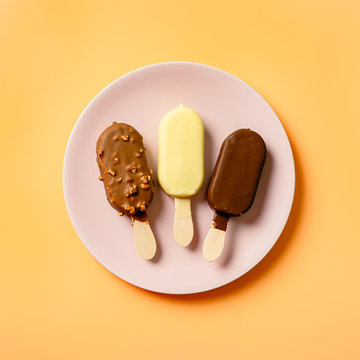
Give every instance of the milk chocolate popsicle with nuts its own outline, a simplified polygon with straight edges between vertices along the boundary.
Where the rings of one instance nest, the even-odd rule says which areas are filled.
[[[204,242],[203,247],[203,255],[209,261],[214,261],[220,256],[224,246],[225,233],[230,216],[240,216],[250,209],[253,203],[262,171],[266,156],[266,147],[264,142],[260,135],[249,129],[241,129],[235,131],[226,138],[223,143],[216,163],[208,190],[207,197],[209,205],[215,212],[213,219],[212,225]]]
[[[111,206],[118,211],[120,215],[126,214],[131,218],[134,230],[135,244],[138,251],[145,259],[150,259],[155,255],[156,249],[156,244],[154,236],[149,225],[146,210],[153,198],[154,188],[153,172],[148,165],[143,144],[143,138],[134,128],[127,124],[115,122],[103,131],[98,140],[96,148],[97,154],[97,161],[100,171],[99,180],[103,181],[107,198]]]

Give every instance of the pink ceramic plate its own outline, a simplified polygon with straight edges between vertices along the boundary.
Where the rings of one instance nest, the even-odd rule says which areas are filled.
[[[240,277],[256,265],[271,249],[283,230],[292,205],[295,181],[294,163],[291,148],[285,131],[276,115],[263,98],[249,86],[234,76],[216,68],[196,63],[182,62],[167,62],[144,67],[126,74],[109,85],[94,98],[81,115],[72,132],[65,155],[63,175],[65,201],[72,222],[79,237],[89,251],[103,266],[122,279],[141,288],[163,293],[182,294],[201,292],[222,286]],[[131,221],[126,217],[121,217],[107,202],[102,182],[98,180],[99,172],[96,162],[96,141],[101,132],[114,121],[132,124],[143,136],[150,167],[156,171],[157,163],[157,129],[162,116],[180,103],[195,109],[203,119],[205,130],[205,180],[200,192],[193,198],[192,205],[195,234],[191,247],[183,248],[176,244],[173,234],[174,201],[157,186],[153,202],[148,211],[150,223],[158,243],[158,253],[153,261],[147,261],[141,258],[135,249]],[[206,202],[206,189],[222,142],[228,134],[239,128],[250,128],[261,134],[267,146],[268,154],[254,204],[244,216],[230,219],[223,255],[215,262],[210,264],[202,257],[202,244],[211,223],[213,213]]]

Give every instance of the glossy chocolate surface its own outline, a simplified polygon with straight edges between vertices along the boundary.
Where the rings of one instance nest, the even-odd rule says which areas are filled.
[[[241,129],[235,131],[226,138],[223,143],[216,163],[208,190],[207,197],[210,207],[217,212],[225,216],[239,216],[247,211],[251,206],[254,200],[266,156],[266,147],[264,142],[260,135],[249,129]]]

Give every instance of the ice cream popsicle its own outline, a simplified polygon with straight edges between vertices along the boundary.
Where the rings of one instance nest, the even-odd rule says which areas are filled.
[[[156,244],[154,236],[149,225],[146,210],[153,198],[154,188],[153,172],[148,165],[143,144],[143,138],[133,127],[127,124],[114,122],[113,124],[104,130],[98,139],[96,148],[97,154],[97,162],[100,172],[99,180],[103,181],[107,198],[111,206],[118,211],[120,215],[125,214],[131,218],[134,230],[135,244],[138,251],[145,259],[150,259],[155,255],[156,249]]]
[[[229,218],[233,216],[240,216],[250,209],[253,203],[262,171],[266,156],[266,147],[264,142],[260,135],[249,129],[238,129],[227,137],[222,144],[209,186],[207,194],[207,199],[210,206],[215,212],[211,227],[205,239],[203,246],[203,255],[209,261],[215,261],[221,254],[224,246],[225,234]]]
[[[199,115],[192,109],[181,104],[176,108],[167,113],[162,119],[159,126],[158,137],[158,179],[161,186],[166,193],[175,198],[174,236],[176,241],[182,246],[188,246],[192,240],[193,236],[193,226],[191,214],[191,197],[197,193],[201,187],[204,177],[204,129],[202,121]]]

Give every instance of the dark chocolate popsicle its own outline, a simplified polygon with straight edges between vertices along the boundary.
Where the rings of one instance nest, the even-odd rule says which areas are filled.
[[[250,209],[253,203],[265,160],[266,156],[266,147],[264,142],[260,135],[249,129],[239,129],[228,136],[223,142],[213,173],[207,194],[208,203],[215,212],[211,228],[204,242],[203,251],[204,256],[207,260],[212,261],[216,260],[221,254],[223,248],[226,230],[228,221],[231,216],[240,216]]]
[[[143,142],[143,137],[131,126],[127,124],[114,122],[113,124],[104,130],[98,139],[96,148],[97,154],[97,161],[100,171],[100,175],[99,179],[104,182],[106,196],[111,206],[118,211],[120,215],[126,214],[131,217],[134,228],[136,245],[141,255],[148,259],[154,256],[156,249],[155,240],[148,237],[153,235],[148,224],[146,210],[153,198],[154,188],[153,171],[149,168],[146,157]]]

